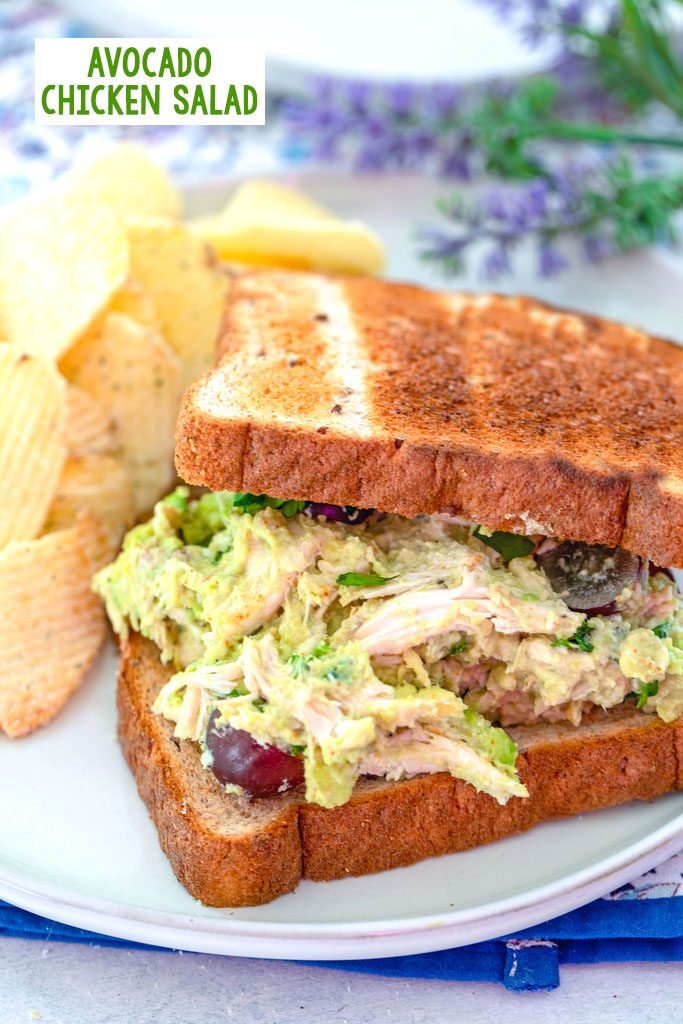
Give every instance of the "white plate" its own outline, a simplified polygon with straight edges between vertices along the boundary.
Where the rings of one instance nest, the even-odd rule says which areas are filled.
[[[418,7],[413,0],[293,0],[250,0],[249,4],[225,0],[194,0],[192,5],[180,0],[101,0],[96,6],[89,0],[62,0],[62,5],[102,33],[123,36],[213,37],[247,34],[263,40],[268,61],[267,85],[279,88],[301,88],[310,74],[360,77],[377,81],[457,81],[540,72],[547,62],[547,52],[525,48],[515,33],[490,11],[468,0],[422,0]]]
[[[633,804],[561,822],[548,823],[528,833],[477,850],[425,862],[393,872],[319,885],[304,882],[296,892],[264,907],[225,911],[206,909],[191,899],[175,880],[116,742],[114,697],[115,657],[108,649],[82,690],[53,724],[21,742],[0,741],[2,772],[2,830],[0,834],[0,897],[60,921],[130,939],[200,951],[266,957],[326,959],[392,956],[447,948],[507,933],[551,918],[604,893],[660,861],[683,845],[683,794],[673,794],[651,804]],[[653,253],[616,261],[601,269],[582,268],[541,288],[525,270],[509,284],[512,290],[542,293],[549,300],[627,319],[664,334],[679,331],[681,274]],[[429,214],[437,184],[417,178],[352,179],[326,175],[306,179],[308,192],[342,213],[365,217],[387,240],[392,275],[431,282],[414,253],[412,226]],[[229,187],[215,185],[191,194],[193,213],[224,199]]]

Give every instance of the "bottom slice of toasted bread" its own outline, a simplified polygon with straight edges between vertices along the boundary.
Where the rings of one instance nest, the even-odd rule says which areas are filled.
[[[546,723],[508,730],[519,744],[518,771],[529,790],[529,799],[512,798],[504,807],[469,784],[443,773],[397,782],[361,779],[349,803],[331,810],[305,803],[299,790],[268,799],[249,800],[226,792],[201,764],[197,744],[173,738],[173,726],[149,709],[170,671],[161,665],[156,646],[134,634],[124,646],[118,685],[119,734],[123,749],[159,834],[160,843],[181,883],[200,901],[210,906],[244,906],[262,904],[294,889],[301,878],[324,881],[404,866],[428,857],[466,850],[525,830],[542,821],[581,813],[636,799],[649,800],[683,786],[683,720],[667,725],[653,716],[625,706],[592,715],[579,726]]]

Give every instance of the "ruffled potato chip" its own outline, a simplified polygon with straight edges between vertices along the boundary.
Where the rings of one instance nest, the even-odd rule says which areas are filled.
[[[181,211],[181,201],[179,193],[165,170],[151,158],[145,148],[135,143],[124,143],[116,146],[94,159],[76,165],[66,177],[64,185],[85,200],[104,204],[120,216],[143,215],[178,217]]]
[[[151,296],[159,316],[164,337],[183,362],[183,385],[187,386],[213,365],[216,343],[230,278],[215,260],[208,246],[184,225],[157,218],[132,218],[128,222],[132,274]]]
[[[128,278],[121,288],[113,295],[108,307],[111,311],[123,313],[142,325],[151,329],[160,330],[161,326],[154,302],[141,284],[132,278]]]
[[[66,448],[63,438],[65,415],[65,383],[52,364],[37,356],[21,355],[10,345],[0,343],[0,479],[3,485],[3,499],[0,505],[0,548],[10,541],[33,538],[40,532],[53,497],[66,455]]]
[[[173,465],[174,431],[182,386],[180,361],[159,333],[147,329],[123,314],[110,312],[104,315],[79,340],[61,360],[61,368],[67,379],[91,395],[112,416],[121,446],[120,456],[132,480],[134,515],[149,511],[156,500],[172,486],[176,478]]]
[[[70,193],[57,190],[45,198],[15,207],[0,222],[0,334],[22,351],[58,358],[89,325],[123,283],[128,275],[128,243],[120,218],[105,206]]]
[[[132,487],[128,473],[120,459],[108,454],[92,454],[67,458],[48,516],[46,526],[48,530],[60,529],[72,524],[80,512],[88,511],[94,514],[105,531],[112,555],[116,552],[126,529],[132,525],[134,518],[134,509]]]
[[[272,182],[252,180],[239,187],[221,212],[190,222],[193,231],[211,244],[222,259],[256,265],[277,266],[293,269],[375,274],[382,271],[385,261],[384,249],[377,236],[361,222],[341,220],[301,193]]]
[[[91,588],[92,573],[107,561],[107,547],[101,529],[93,517],[87,516],[68,528],[33,540],[12,542],[0,551],[0,647],[2,651],[3,671],[0,677],[0,728],[11,737],[23,736],[52,719],[80,683],[102,644],[105,633],[104,610]]]
[[[68,454],[75,457],[98,454],[115,454],[119,446],[113,419],[92,396],[75,385],[68,384],[66,390],[66,417],[64,427],[64,439]]]

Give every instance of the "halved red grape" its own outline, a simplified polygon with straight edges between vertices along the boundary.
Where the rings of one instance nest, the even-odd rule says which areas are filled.
[[[221,714],[217,708],[211,714],[207,727],[206,744],[213,758],[212,770],[220,782],[239,785],[250,795],[256,797],[271,796],[299,785],[304,779],[304,763],[302,758],[295,757],[272,745],[261,745],[248,732],[216,723]]]
[[[674,582],[675,578],[673,574],[669,568],[659,566],[654,564],[651,561],[648,565],[648,570],[649,576],[653,576],[660,573],[665,575]]]
[[[340,506],[331,504],[311,502],[307,502],[304,508],[304,512],[312,517],[323,516],[332,521],[342,523],[349,525],[357,525],[363,522],[373,514],[374,509],[361,509],[350,506]]]
[[[565,541],[550,550],[536,555],[538,563],[545,573],[553,590],[561,597],[572,610],[595,614],[609,615],[616,611],[615,600],[622,591],[637,580],[641,567],[641,559],[621,548],[610,548],[604,545],[588,545],[581,542]]]

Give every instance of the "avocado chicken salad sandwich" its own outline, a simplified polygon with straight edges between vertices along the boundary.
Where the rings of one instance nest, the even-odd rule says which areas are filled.
[[[150,520],[129,532],[120,556],[94,580],[124,649],[119,689],[120,739],[177,875],[195,896],[216,906],[259,903],[292,889],[302,876],[322,879],[377,870],[490,841],[543,820],[678,788],[676,748],[683,711],[683,613],[671,565],[683,565],[683,353],[676,346],[611,323],[552,310],[530,300],[447,294],[369,280],[267,271],[238,279],[230,298],[215,369],[186,393],[176,436],[180,477],[209,491],[182,486],[158,503]]]

